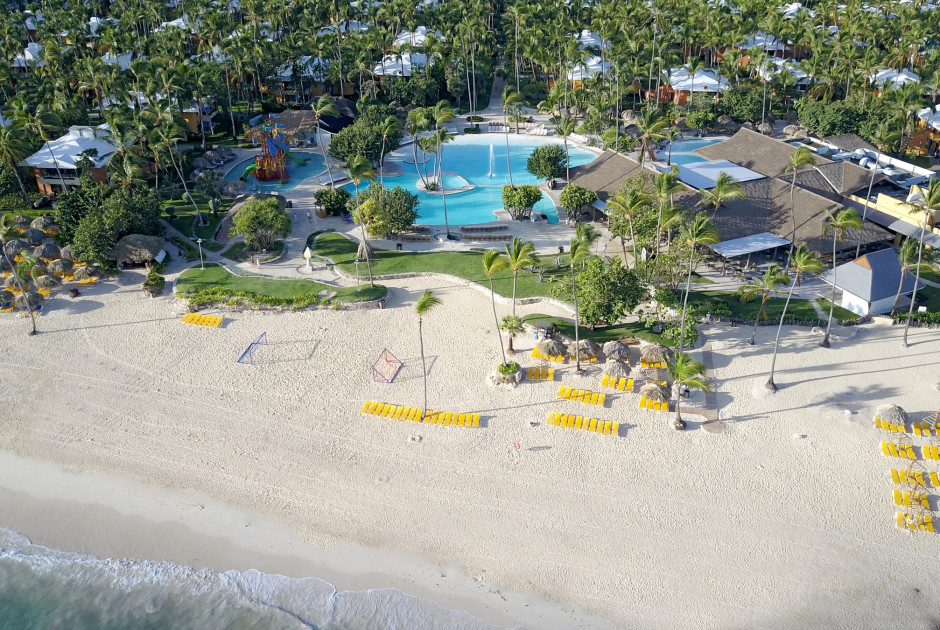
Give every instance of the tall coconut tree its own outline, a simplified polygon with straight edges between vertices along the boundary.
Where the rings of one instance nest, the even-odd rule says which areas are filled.
[[[820,273],[824,268],[817,252],[810,251],[805,243],[801,243],[794,251],[790,259],[790,270],[794,275],[781,315],[776,336],[768,380],[765,384],[765,388],[775,393],[777,389],[774,379],[775,366],[783,324],[795,288],[800,282],[803,275],[807,273]]]
[[[507,170],[509,177],[510,186],[514,188],[511,171],[510,157],[509,138],[508,113],[513,106],[518,106],[523,102],[523,98],[521,94],[510,86],[506,86],[502,95],[502,107],[504,118],[506,152]]]
[[[437,182],[441,190],[445,224],[445,236],[450,239],[449,225],[446,204],[446,190],[443,179],[443,145],[451,140],[452,137],[443,126],[455,117],[455,113],[453,109],[446,100],[441,100],[434,107],[430,109],[430,117],[434,123],[436,131],[435,139],[437,152]]]
[[[872,140],[878,150],[883,150],[892,146],[900,139],[900,133],[893,128],[890,121],[886,120],[882,120],[874,130]],[[868,191],[866,195],[864,208],[862,218],[863,226],[867,217],[873,185],[877,174],[877,169],[872,167]],[[855,259],[860,256],[860,250],[862,242],[863,230],[859,230],[855,255]]]
[[[22,198],[25,203],[30,203],[30,198],[21,177],[18,166],[21,161],[29,154],[29,142],[22,124],[20,120],[15,120],[5,125],[0,125],[0,162],[12,171],[16,178]]]
[[[346,172],[351,181],[354,183],[356,195],[357,219],[361,230],[362,248],[362,254],[365,258],[367,263],[369,275],[370,287],[374,287],[374,282],[371,264],[371,259],[373,255],[369,244],[364,226],[365,222],[360,212],[360,205],[359,192],[360,184],[364,181],[374,181],[376,177],[375,172],[367,158],[357,154],[350,157],[347,161],[346,168]]]
[[[686,424],[682,418],[680,408],[680,396],[683,385],[692,390],[701,391],[705,393],[712,391],[712,387],[705,377],[705,368],[702,362],[692,359],[688,353],[677,351],[674,360],[667,360],[667,371],[673,382],[673,387],[676,397],[675,416],[673,425],[676,430],[682,430],[686,429]]]
[[[656,159],[654,150],[658,142],[665,138],[666,130],[669,125],[668,121],[657,108],[647,106],[641,111],[635,122],[639,130],[639,153],[638,160],[641,165],[647,157],[652,160]]]
[[[509,341],[508,344],[508,353],[514,353],[513,342],[514,337],[524,331],[523,320],[519,317],[515,315],[505,315],[500,322],[500,329],[506,332]]]
[[[649,196],[634,186],[626,191],[621,190],[607,200],[608,211],[612,218],[611,227],[611,233],[620,240],[623,251],[623,260],[626,265],[627,255],[625,244],[627,236],[631,239],[633,251],[634,269],[638,266],[639,260],[637,239],[635,235],[634,220],[642,214],[649,206],[651,201]]]
[[[690,223],[682,227],[680,238],[690,249],[686,286],[680,324],[681,328],[679,350],[684,347],[687,307],[687,303],[691,285],[691,277],[694,266],[695,249],[697,245],[715,244],[719,242],[719,233],[713,222],[701,211],[693,219]]]
[[[837,280],[837,270],[836,249],[837,241],[844,241],[847,232],[852,229],[862,231],[862,222],[856,211],[850,208],[842,208],[837,211],[826,210],[827,216],[824,228],[824,236],[831,234],[833,239],[832,244],[832,267],[833,275],[829,314],[826,331],[823,339],[820,343],[820,347],[829,347],[831,327],[834,310]]]
[[[907,337],[913,313],[923,260],[924,241],[927,223],[932,213],[940,209],[940,178],[935,177],[930,180],[927,190],[922,193],[923,201],[923,207],[912,206],[911,214],[922,213],[921,226],[921,231],[919,240],[918,255],[914,287],[901,346],[908,347]]]
[[[513,273],[512,314],[516,315],[516,287],[518,275],[520,270],[526,267],[538,264],[539,258],[535,251],[535,247],[533,243],[522,239],[518,237],[514,237],[512,242],[505,245],[507,266]]]
[[[568,138],[575,130],[577,125],[575,120],[570,115],[566,114],[559,122],[556,126],[555,130],[557,134],[563,137],[566,159],[566,183],[570,183],[570,163],[568,143]]]
[[[571,240],[569,246],[569,250],[572,284],[572,291],[574,306],[575,332],[575,348],[576,372],[580,374],[581,370],[580,364],[578,296],[576,278],[576,271],[578,266],[584,264],[591,256],[590,252],[592,243],[590,236],[581,229],[584,224],[579,224],[574,235]]]
[[[484,251],[482,262],[484,273],[489,279],[491,290],[491,299],[494,319],[498,332],[500,324],[495,305],[495,299],[494,276],[507,268],[508,264],[505,258],[499,254],[496,250],[489,249]],[[508,363],[502,337],[497,333],[499,338],[504,365]]]
[[[728,202],[734,200],[743,199],[745,196],[740,183],[729,174],[721,170],[716,178],[714,186],[709,189],[701,190],[703,202],[711,206],[712,210],[711,218],[714,219],[718,209]]]
[[[390,135],[397,133],[401,130],[401,124],[396,115],[389,115],[384,119],[380,125],[380,129],[382,136],[382,149],[379,162],[380,181],[384,189],[384,158],[386,154],[386,141]]]
[[[788,268],[790,265],[789,259],[793,254],[796,241],[795,235],[796,231],[795,208],[794,194],[795,183],[798,172],[805,167],[815,165],[815,158],[812,152],[806,146],[800,146],[794,153],[789,156],[787,165],[785,172],[792,173],[790,191],[789,190],[790,202],[791,226],[791,243],[788,256]]]
[[[423,319],[432,309],[440,303],[440,299],[433,295],[430,290],[425,290],[416,303],[415,308],[416,315],[418,316],[420,353],[422,362],[422,371],[424,387],[424,401],[422,418],[427,412],[428,407],[427,388],[427,372],[423,340]]]
[[[331,167],[327,156],[325,144],[322,140],[320,133],[320,125],[322,116],[338,116],[338,109],[332,97],[328,94],[322,94],[315,104],[311,104],[311,110],[315,117],[315,123],[317,143],[320,147],[323,158],[328,170],[328,174],[331,188],[335,186],[333,178]]]
[[[19,232],[5,223],[8,217],[13,215],[3,215],[0,219],[0,257],[5,257],[3,246],[9,241],[17,237]],[[18,289],[22,295],[26,295],[22,280],[22,271],[15,259],[15,254],[7,258],[12,270],[12,275],[14,278]],[[29,309],[32,327],[28,335],[35,335],[37,331],[35,317],[32,308]],[[26,262],[32,255],[27,250],[23,250],[20,254]],[[35,264],[35,256],[29,259]]]
[[[772,263],[765,271],[764,276],[754,278],[750,283],[741,287],[738,292],[742,302],[748,302],[760,296],[761,300],[759,314],[765,321],[769,319],[766,309],[766,304],[770,297],[778,293],[778,288],[789,283],[789,276],[776,263]],[[759,317],[756,317],[752,334],[747,343],[754,346],[759,320]]]
[[[659,254],[663,221],[665,214],[669,214],[672,204],[673,195],[683,189],[681,184],[678,179],[678,173],[677,169],[671,169],[668,171],[660,172],[653,181],[653,190],[658,203],[658,214],[657,221],[655,250],[657,255]]]
[[[918,242],[911,238],[905,238],[901,243],[897,251],[898,258],[901,265],[901,271],[898,288],[891,310],[890,315],[894,317],[897,308],[903,286],[904,280],[909,271],[910,267],[917,262],[918,250]]]
[[[682,137],[682,133],[681,130],[674,126],[668,128],[663,134],[665,140],[668,140],[669,146],[667,160],[667,166],[672,166],[671,158],[674,142]]]

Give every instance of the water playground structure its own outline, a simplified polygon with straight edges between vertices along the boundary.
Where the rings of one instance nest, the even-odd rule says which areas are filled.
[[[283,183],[289,179],[287,160],[290,160],[299,165],[303,165],[307,162],[291,152],[284,136],[275,125],[266,124],[252,135],[252,141],[261,146],[261,152],[255,156],[253,163],[247,166],[241,176],[242,181],[246,180],[249,175],[254,174],[257,181],[271,181],[276,180]]]

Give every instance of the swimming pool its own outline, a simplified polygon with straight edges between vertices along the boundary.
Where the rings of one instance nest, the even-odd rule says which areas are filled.
[[[288,168],[289,180],[282,184],[277,181],[258,182],[254,175],[248,175],[245,180],[246,190],[250,192],[254,190],[257,185],[257,192],[274,193],[291,190],[306,179],[325,171],[323,156],[319,152],[300,150],[294,150],[290,153],[305,161],[303,165],[288,160]],[[231,182],[239,180],[242,176],[246,168],[254,162],[254,157],[238,162],[225,176],[225,182]]]
[[[671,161],[674,164],[681,165],[707,161],[706,159],[693,153],[694,150],[714,144],[721,141],[721,139],[684,139],[675,141],[672,148]],[[657,157],[664,162],[669,158],[669,147],[667,143],[665,150],[657,151]]]
[[[447,193],[446,201],[448,222],[452,225],[470,225],[496,221],[493,211],[502,207],[502,186],[510,184],[507,163],[507,150],[505,136],[501,134],[488,134],[479,136],[459,136],[445,146],[443,167],[445,172],[458,173],[474,189],[462,192]],[[390,187],[399,186],[419,196],[419,223],[427,225],[444,225],[444,201],[440,194],[431,194],[417,188],[419,177],[411,146],[405,146],[395,151],[389,158],[397,162],[405,171],[400,177],[385,177],[385,186]],[[509,134],[509,164],[511,168],[513,185],[544,183],[525,170],[528,157],[536,147],[553,141],[539,138]],[[595,153],[569,145],[569,158],[572,167],[588,163],[596,158]],[[533,211],[545,213],[550,223],[558,223],[559,219],[554,204],[545,192]],[[452,182],[450,176],[444,176],[445,185],[450,187],[459,180]],[[427,164],[427,173],[434,171],[433,157]],[[353,185],[346,185],[346,189],[354,193]]]

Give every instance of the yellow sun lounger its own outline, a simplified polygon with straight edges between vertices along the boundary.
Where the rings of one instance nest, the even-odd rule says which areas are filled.
[[[940,461],[940,451],[937,446],[931,445],[924,445],[921,449],[925,459],[928,459],[936,461]]]
[[[936,488],[940,487],[940,478],[935,471],[929,471],[929,478],[932,486]]]
[[[368,411],[372,405],[371,401],[367,400],[361,409],[361,413],[368,413]]]

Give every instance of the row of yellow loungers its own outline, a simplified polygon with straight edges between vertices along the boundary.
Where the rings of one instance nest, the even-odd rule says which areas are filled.
[[[564,355],[559,355],[555,357],[550,357],[541,352],[536,346],[532,351],[531,358],[539,359],[544,360],[551,362],[558,363],[563,363],[564,359]]]
[[[435,411],[429,411],[425,414],[423,409],[377,402],[365,401],[360,413],[387,418],[436,425],[448,426],[479,427],[480,413],[458,413]]]
[[[585,357],[581,355],[580,361],[583,363],[597,363],[597,356],[590,358]],[[570,358],[571,361],[576,361],[577,359],[575,355],[571,355]]]
[[[560,386],[556,395],[560,399],[587,404],[600,406],[604,406],[606,395],[607,394],[578,389],[572,390],[571,387]]]
[[[631,392],[634,384],[634,378],[619,378],[619,380],[615,377],[611,377],[607,375],[604,375],[602,381],[602,386],[613,388],[620,391]]]
[[[926,494],[916,492],[904,491],[902,494],[902,491],[898,489],[894,489],[894,501],[897,506],[912,507],[922,506],[924,508],[928,510],[930,509],[928,498]]]
[[[896,514],[896,524],[899,529],[907,529],[913,531],[919,531],[935,533],[932,516],[928,515],[911,514],[899,511]]]
[[[200,315],[196,313],[187,313],[187,315],[181,319],[181,323],[199,326],[210,327],[217,327],[221,324],[223,319],[222,316],[204,315]]]
[[[906,471],[902,469],[894,469],[890,469],[892,481],[898,485],[910,483],[915,483],[926,488],[927,484],[925,480],[929,479],[931,487],[940,488],[940,477],[936,471],[928,471],[928,477],[924,478],[924,471]]]
[[[940,433],[938,433],[935,427],[931,427],[930,423],[926,422],[913,422],[911,426],[914,435],[920,437],[940,437]],[[874,420],[875,427],[889,432],[906,433],[906,428],[904,424],[897,425],[886,422],[876,417]]]
[[[885,456],[901,458],[914,460],[917,459],[912,445],[908,444],[894,444],[896,443],[881,441],[881,447],[882,451]]]
[[[645,409],[664,412],[668,411],[669,403],[668,401],[660,402],[649,399],[641,395],[640,406],[641,409]]]
[[[619,435],[619,422],[600,421],[595,418],[584,418],[583,416],[548,412],[547,417],[547,424],[550,426],[588,431],[604,435]]]
[[[532,380],[539,380],[550,381],[554,380],[554,368],[541,368],[529,367],[527,371],[527,379]]]
[[[666,367],[666,364],[663,362],[651,362],[641,359],[641,367],[648,368],[659,368],[661,369]]]

